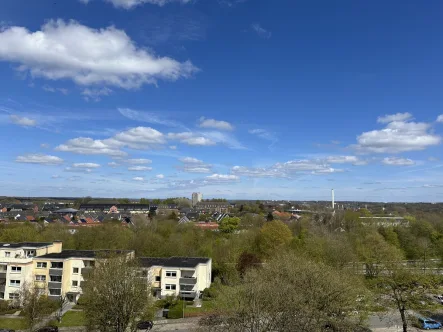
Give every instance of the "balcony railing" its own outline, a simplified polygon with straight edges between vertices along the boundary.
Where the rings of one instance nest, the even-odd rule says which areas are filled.
[[[51,280],[48,284],[48,288],[53,289],[61,289],[62,287],[62,283],[60,282],[51,282]]]
[[[179,293],[180,297],[185,298],[195,298],[197,294],[196,292],[183,291],[179,291],[181,292]]]
[[[49,274],[55,276],[62,276],[63,274],[63,269],[58,269],[50,268],[49,270]]]
[[[197,282],[197,278],[183,277],[179,279],[179,283],[185,285],[195,285]]]

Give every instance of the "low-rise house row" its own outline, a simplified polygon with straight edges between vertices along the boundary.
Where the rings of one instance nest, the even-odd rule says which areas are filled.
[[[125,255],[129,258],[135,258],[135,252],[131,250],[62,250],[62,242],[57,241],[46,243],[0,243],[0,300],[15,300],[19,298],[22,287],[33,284],[51,299],[57,300],[62,296],[71,302],[76,303],[82,293],[82,283],[95,265],[97,261],[111,255]],[[211,278],[212,262],[210,258],[173,257],[167,258],[155,258],[146,257],[138,259],[142,275],[146,280],[152,291],[153,296],[160,298],[170,295],[175,295],[190,299],[198,298],[204,289],[211,286]]]

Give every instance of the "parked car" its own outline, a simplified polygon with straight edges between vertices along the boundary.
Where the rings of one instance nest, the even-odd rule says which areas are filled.
[[[141,321],[137,323],[137,329],[140,330],[150,330],[152,329],[154,325],[152,321]]]
[[[419,318],[419,323],[421,328],[424,329],[428,330],[433,329],[441,329],[443,326],[441,323],[431,319],[427,318]]]
[[[56,326],[46,326],[48,327],[43,327],[37,330],[36,332],[58,332],[58,327]]]

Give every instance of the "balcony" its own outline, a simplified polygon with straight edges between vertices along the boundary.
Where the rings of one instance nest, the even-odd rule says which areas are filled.
[[[192,299],[196,298],[197,294],[196,292],[188,291],[180,291],[180,294],[179,292],[180,297],[185,298],[192,298]]]
[[[88,276],[91,272],[93,268],[94,267],[84,267],[86,268],[82,268],[81,271],[82,276]]]
[[[0,279],[6,279],[6,272],[7,271],[3,272],[4,271],[0,272]]]
[[[179,284],[188,285],[195,285],[197,282],[197,278],[189,277],[183,277],[179,279]]]
[[[52,281],[48,282],[48,288],[53,289],[61,289],[62,287],[62,283],[60,282],[50,282]]]
[[[49,274],[51,275],[58,276],[62,276],[63,274],[63,269],[58,269],[50,268],[49,270]]]

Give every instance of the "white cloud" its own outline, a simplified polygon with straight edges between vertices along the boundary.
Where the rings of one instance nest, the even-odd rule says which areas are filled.
[[[173,3],[175,2],[179,3],[186,4],[192,1],[193,0],[103,0],[106,2],[110,3],[116,7],[116,8],[131,9],[138,6],[145,4],[150,4],[154,5],[163,6],[169,3]],[[86,4],[90,2],[92,0],[78,0],[81,2]]]
[[[22,117],[18,115],[12,114],[9,116],[9,120],[14,124],[26,127],[32,127],[37,125],[37,121],[36,120],[25,117]]]
[[[177,146],[172,145],[168,147],[172,150],[176,150],[177,148]]]
[[[152,169],[152,167],[142,166],[132,166],[127,168],[129,169],[127,170],[132,171],[151,171]]]
[[[335,163],[339,164],[344,163],[358,163],[359,161],[359,159],[355,156],[330,156],[326,158],[326,162],[334,164]]]
[[[80,167],[82,168],[74,167],[66,167],[65,170],[67,172],[72,172],[87,173],[91,173],[92,171],[92,169],[90,168],[86,168]]]
[[[382,162],[383,164],[391,166],[408,166],[415,165],[415,161],[414,161],[410,159],[393,157],[387,157],[382,160]]]
[[[99,89],[95,89],[85,88],[81,93],[86,101],[91,101],[89,100],[96,101],[96,102],[100,101],[102,96],[109,96],[114,91],[106,87],[104,87]]]
[[[144,178],[142,177],[134,177],[133,180],[136,181],[140,181],[138,182],[144,181]]]
[[[26,154],[28,155],[18,156],[15,161],[21,163],[41,164],[44,165],[57,165],[63,163],[63,159],[60,158],[55,156],[50,155],[36,154]]]
[[[47,149],[51,146],[49,144],[45,143],[41,143],[40,146],[42,148]]]
[[[384,123],[382,124],[399,121],[402,122],[410,120],[412,118],[412,114],[408,113],[397,113],[395,114],[387,115],[380,117],[378,117],[377,122],[380,123]]]
[[[164,177],[164,175],[162,174],[157,174],[155,177],[158,179],[163,179]]]
[[[177,168],[182,171],[188,173],[211,173],[212,171],[212,165],[206,164],[201,160],[191,157],[185,157],[179,159],[183,164],[182,166],[178,167]]]
[[[77,138],[71,139],[64,144],[62,144],[56,147],[56,151],[70,152],[79,154],[92,155],[106,155],[114,157],[121,157],[127,155],[127,153],[120,150],[121,145],[111,141],[107,140],[94,140],[90,138],[81,137]]]
[[[375,130],[363,133],[357,137],[357,145],[350,146],[360,152],[385,153],[394,153],[423,150],[431,146],[440,144],[441,140],[441,137],[432,133],[431,129],[431,125],[427,123],[413,122],[394,121],[387,124],[386,128],[379,130]],[[381,121],[387,121],[390,119],[384,119]],[[396,114],[395,117],[400,118]]]
[[[109,162],[108,165],[109,166],[113,168],[120,166],[121,165],[115,162]]]
[[[51,178],[53,179],[57,179],[61,177],[58,175],[52,175]]]
[[[72,166],[72,167],[77,168],[99,168],[100,166],[100,164],[94,163],[74,163]]]
[[[107,28],[97,29],[90,28],[75,21],[52,20],[42,26],[41,30],[32,32],[23,27],[15,26],[0,29],[0,60],[7,61],[20,64],[17,69],[21,72],[29,72],[34,77],[42,77],[53,81],[71,79],[77,84],[83,86],[97,85],[104,86],[113,86],[128,89],[138,88],[144,84],[155,84],[158,79],[175,80],[184,77],[189,77],[198,70],[188,61],[182,63],[167,57],[158,57],[152,51],[137,46],[125,32],[112,26]],[[122,5],[136,3],[141,1],[122,1]]]
[[[268,39],[271,38],[272,34],[271,32],[260,26],[262,25],[258,24],[252,24],[251,27],[254,32],[255,32],[262,38]]]
[[[126,147],[136,149],[149,149],[159,147],[166,142],[163,134],[156,130],[149,127],[135,127],[119,133],[110,138],[102,140],[94,140],[90,138],[81,137],[69,140],[64,144],[58,146],[55,150],[83,154],[98,154],[107,155],[115,157],[121,157],[128,154],[120,149]]]
[[[231,175],[225,174],[212,174],[212,175],[205,177],[205,180],[212,182],[222,183],[231,182],[237,182],[241,179],[236,175],[229,174]]]
[[[230,131],[234,130],[234,127],[228,122],[224,121],[220,121],[213,119],[206,119],[203,117],[201,117],[200,120],[199,127],[204,128],[214,128],[214,129]]]
[[[181,133],[168,133],[167,137],[171,140],[176,140],[182,143],[190,145],[205,146],[212,146],[216,144],[215,142],[210,139],[191,132],[183,132]]]
[[[70,92],[67,89],[63,88],[55,88],[48,85],[44,85],[42,88],[44,91],[53,93],[58,92],[62,93],[62,94],[66,95]]]
[[[240,166],[234,166],[231,170],[231,172],[237,175],[250,177],[255,178],[264,178],[268,177],[275,178],[283,178],[288,177],[288,176],[285,171],[282,171],[272,167],[266,168],[259,168]]]
[[[140,165],[145,164],[151,164],[152,162],[152,160],[148,159],[141,158],[139,159],[130,159],[126,160],[127,163]]]
[[[443,123],[443,114],[442,114],[438,116],[436,120],[437,122],[442,123]]]

